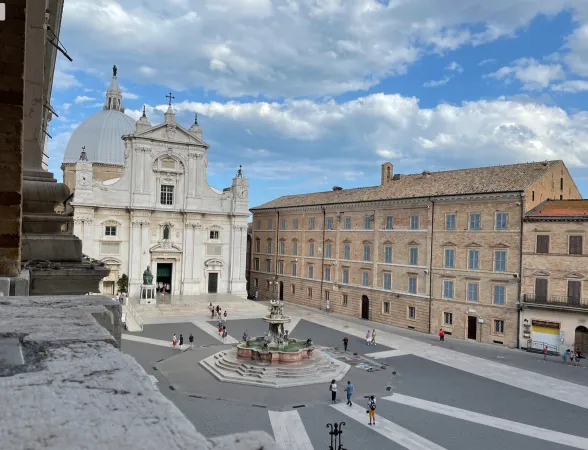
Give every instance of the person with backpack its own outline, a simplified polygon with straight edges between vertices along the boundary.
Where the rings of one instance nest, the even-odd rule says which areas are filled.
[[[369,397],[368,402],[368,408],[366,412],[369,414],[369,425],[375,425],[376,423],[375,417],[376,409],[376,400],[374,396],[373,395]]]
[[[343,341],[344,347],[344,351],[347,351],[348,343],[348,338],[345,336],[342,341]]]
[[[193,349],[194,338],[192,332],[189,336],[189,348],[192,349]]]
[[[329,390],[331,391],[332,403],[334,404],[336,403],[337,387],[336,380],[333,379],[330,385]]]

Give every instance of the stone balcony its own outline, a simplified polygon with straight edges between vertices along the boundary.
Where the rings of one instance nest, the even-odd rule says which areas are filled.
[[[523,306],[539,307],[551,309],[577,309],[588,310],[588,299],[568,296],[540,296],[533,294],[523,294],[522,300]]]
[[[3,450],[30,449],[169,449],[194,449],[269,450],[278,448],[269,435],[263,432],[253,432],[226,436],[207,440],[175,406],[163,396],[143,369],[133,358],[120,352],[121,332],[120,305],[109,298],[100,296],[62,296],[58,297],[3,297],[0,301],[0,413],[6,420],[0,421],[0,432]]]

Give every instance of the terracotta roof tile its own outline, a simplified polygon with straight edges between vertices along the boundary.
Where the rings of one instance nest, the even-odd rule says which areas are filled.
[[[383,186],[377,186],[295,195],[283,196],[251,209],[255,210],[357,202],[411,198],[503,192],[520,192],[551,170],[555,166],[564,162],[558,160],[550,161],[454,170],[438,172],[424,172],[420,174],[400,175],[400,178],[387,183]]]
[[[588,218],[588,200],[580,200],[573,199],[569,200],[546,200],[525,215],[530,218],[551,217],[580,217],[584,216]]]

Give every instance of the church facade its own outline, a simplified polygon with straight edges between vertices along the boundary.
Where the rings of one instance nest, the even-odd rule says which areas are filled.
[[[67,170],[74,193],[73,200],[74,232],[83,242],[83,253],[106,264],[111,270],[109,277],[101,281],[102,294],[116,294],[118,279],[124,274],[128,275],[130,297],[139,297],[145,269],[150,266],[158,292],[170,295],[191,295],[211,293],[229,293],[246,296],[246,267],[248,204],[248,184],[240,168],[229,187],[221,190],[210,187],[207,181],[208,149],[197,121],[188,130],[176,122],[171,100],[163,124],[151,125],[145,114],[137,121],[132,132],[120,135],[128,126],[129,116],[125,116],[115,70],[112,82],[107,92],[104,109],[94,116],[104,116],[100,128],[94,123],[88,130],[102,130],[100,136],[74,132],[64,158],[64,175]],[[73,160],[74,145],[79,149],[77,160]],[[112,176],[104,176],[104,167],[108,167]]]

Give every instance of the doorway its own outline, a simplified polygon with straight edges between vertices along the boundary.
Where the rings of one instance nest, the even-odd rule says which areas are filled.
[[[115,295],[114,289],[115,291],[115,285],[114,281],[105,281],[103,282],[103,286],[102,293],[105,295]]]
[[[369,298],[365,295],[362,296],[361,311],[361,315],[362,319],[370,320],[369,319]]]
[[[588,351],[588,329],[584,326],[578,326],[575,331],[575,346],[574,351],[580,350],[581,353],[584,353]]]
[[[157,287],[157,291],[160,292],[171,293],[172,279],[172,273],[173,263],[157,263],[156,281]]]
[[[467,338],[469,339],[476,340],[477,338],[477,321],[478,323],[477,317],[473,316],[468,316]]]
[[[208,293],[217,293],[218,289],[218,273],[214,272],[212,272],[208,274]]]
[[[284,286],[282,281],[280,281],[279,284],[279,300],[283,301],[284,299]]]

